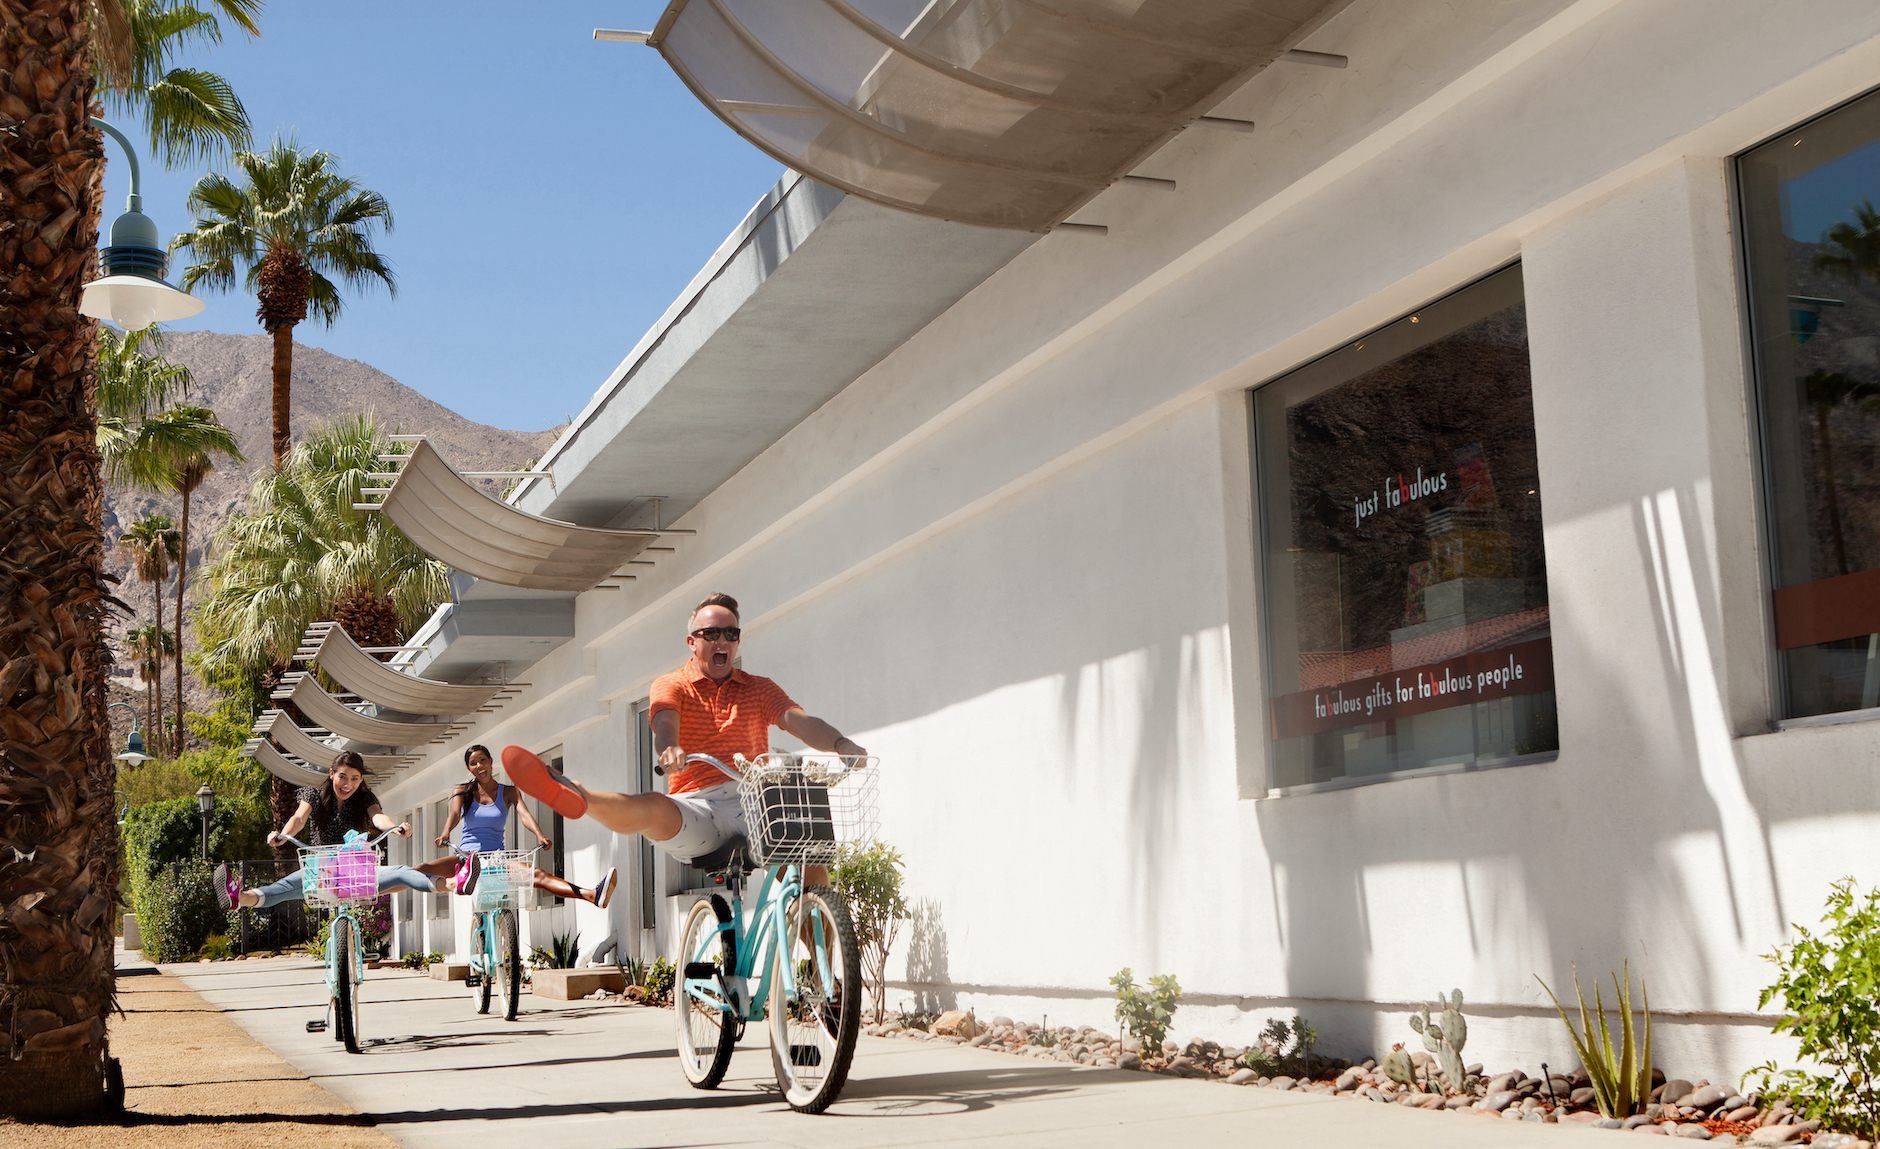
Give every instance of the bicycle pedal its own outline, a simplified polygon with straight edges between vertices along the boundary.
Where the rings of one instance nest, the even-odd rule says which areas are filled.
[[[790,1060],[791,1064],[797,1066],[813,1067],[821,1064],[821,1050],[814,1046],[794,1045],[791,1047]]]
[[[309,1021],[305,1023],[306,1031],[310,1033],[324,1032],[328,1026],[327,1020],[318,1020],[316,1021]]]

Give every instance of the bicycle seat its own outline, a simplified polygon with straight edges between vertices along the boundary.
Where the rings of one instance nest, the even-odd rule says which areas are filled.
[[[689,864],[695,868],[710,873],[735,871],[741,874],[754,868],[754,864],[750,859],[747,838],[740,834],[732,837],[724,844],[716,849],[692,859]]]

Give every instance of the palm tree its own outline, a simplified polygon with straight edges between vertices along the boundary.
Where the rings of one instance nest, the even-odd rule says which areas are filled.
[[[165,515],[149,514],[134,524],[120,536],[119,547],[132,555],[134,573],[140,582],[153,585],[155,610],[154,625],[161,633],[163,617],[162,583],[167,580],[171,564],[180,560],[180,538],[173,522]],[[153,689],[157,697],[161,698],[162,667],[160,658],[156,668]],[[159,730],[153,729],[158,754],[162,753],[162,739]]]
[[[137,662],[138,671],[147,688],[145,729],[153,733],[152,749],[159,748],[157,711],[161,704],[158,689],[163,658],[176,646],[174,633],[151,624],[127,630],[125,636],[127,650]]]
[[[358,291],[381,281],[395,297],[395,279],[385,259],[370,246],[377,227],[392,231],[392,212],[384,198],[336,172],[337,159],[324,151],[303,151],[295,141],[276,139],[267,152],[241,151],[233,157],[242,179],[241,185],[216,172],[202,178],[191,191],[187,207],[199,215],[193,227],[172,240],[172,251],[187,250],[196,261],[182,273],[180,284],[187,291],[199,284],[218,290],[234,290],[240,269],[244,287],[257,295],[259,322],[273,337],[272,457],[277,471],[284,465],[290,442],[290,393],[293,328],[312,312],[330,327],[342,313],[339,289],[329,274]]]
[[[92,104],[93,12],[122,17],[113,0],[0,0],[0,103],[10,124],[61,125],[57,130],[8,131],[0,187],[6,225],[0,228],[0,267],[6,268],[7,288],[0,295],[0,553],[0,789],[6,796],[8,826],[33,826],[36,856],[8,861],[7,880],[12,889],[42,891],[13,902],[0,935],[0,994],[9,1017],[11,1056],[0,1076],[0,1112],[21,1119],[76,1115],[122,1098],[122,1077],[109,1053],[105,1024],[112,1007],[112,936],[119,853],[115,821],[95,814],[110,808],[115,774],[104,681],[111,658],[103,629],[111,595],[102,564],[106,542],[97,510],[99,468],[91,390],[95,325],[76,311],[82,287],[95,273],[102,152],[97,134],[85,128]],[[126,44],[108,54],[127,60]]]
[[[261,8],[260,0],[210,0],[207,11],[183,0],[121,0],[133,48],[126,68],[96,68],[108,109],[138,113],[144,121],[152,153],[168,168],[249,146],[251,135],[249,119],[243,105],[223,76],[196,68],[170,67],[171,59],[188,44],[220,43],[222,31],[216,12],[253,37],[260,34],[254,18]]]
[[[387,518],[353,510],[368,474],[384,467],[378,456],[390,448],[370,414],[316,430],[292,450],[283,468],[262,474],[251,491],[248,513],[226,520],[217,543],[218,558],[203,573],[204,593],[195,614],[202,647],[197,673],[206,680],[242,680],[261,683],[256,692],[265,698],[284,671],[310,622],[338,618],[366,645],[391,644],[419,626],[449,594],[447,568],[418,549]],[[292,813],[292,789],[276,781],[272,798],[277,815]],[[365,617],[380,629],[354,631]]]
[[[1876,210],[1871,200],[1866,200],[1852,209],[1859,226],[1846,222],[1836,223],[1823,234],[1822,247],[1839,250],[1824,251],[1816,256],[1815,265],[1818,270],[1835,272],[1858,284],[1863,272],[1880,277],[1880,210]]]
[[[236,434],[220,422],[213,411],[203,406],[184,404],[173,406],[141,423],[136,437],[143,453],[159,456],[167,462],[168,484],[182,499],[178,532],[180,553],[175,615],[179,637],[174,656],[176,748],[180,754],[183,747],[184,718],[182,629],[188,568],[190,511],[193,494],[213,469],[213,454],[221,454],[235,461],[245,461]]]

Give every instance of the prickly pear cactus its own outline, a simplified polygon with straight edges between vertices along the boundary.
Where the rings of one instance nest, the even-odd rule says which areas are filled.
[[[1461,1053],[1467,1038],[1466,1020],[1460,1011],[1464,1000],[1458,988],[1453,993],[1453,1001],[1439,992],[1440,1022],[1430,1019],[1430,1007],[1425,1007],[1419,1015],[1412,1016],[1409,1022],[1413,1030],[1422,1035],[1427,1048],[1436,1056],[1452,1090],[1459,1092],[1466,1088],[1466,1076]]]
[[[1396,1044],[1383,1060],[1382,1067],[1389,1079],[1407,1087],[1414,1087],[1415,1083],[1414,1067],[1408,1055],[1404,1051],[1401,1044]]]

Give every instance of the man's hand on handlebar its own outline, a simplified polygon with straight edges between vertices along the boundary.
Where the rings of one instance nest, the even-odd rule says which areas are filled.
[[[683,769],[685,765],[685,752],[682,747],[675,745],[666,748],[658,755],[656,772],[665,775],[674,774]]]

